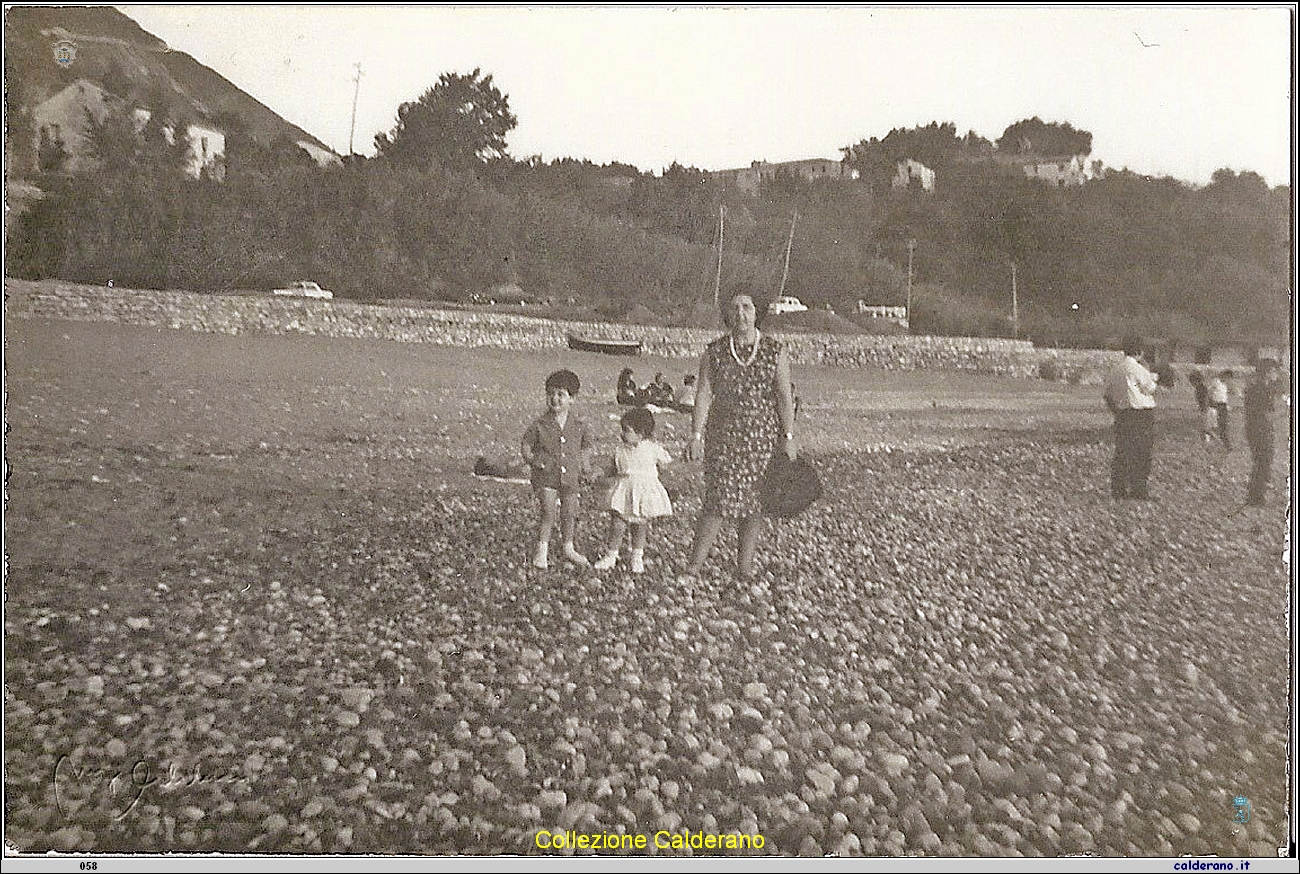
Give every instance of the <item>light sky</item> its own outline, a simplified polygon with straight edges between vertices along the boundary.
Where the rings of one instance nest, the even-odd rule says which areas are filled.
[[[1272,185],[1292,183],[1292,8],[1288,6],[948,6],[832,5],[810,6],[285,6],[117,6],[173,49],[186,52],[342,154],[348,150],[356,63],[362,66],[353,148],[372,155],[374,134],[392,129],[399,104],[416,99],[445,72],[491,74],[519,121],[506,142],[511,156],[619,161],[658,173],[675,161],[709,171],[748,166],[749,162],[841,157],[840,148],[900,128],[949,121],[994,141],[1010,123],[1034,116],[1093,132],[1093,158],[1110,166],[1204,185],[1218,168],[1258,172]]]

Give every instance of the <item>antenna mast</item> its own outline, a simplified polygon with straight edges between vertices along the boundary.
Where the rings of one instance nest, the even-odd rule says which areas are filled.
[[[792,213],[792,220],[786,249],[783,274],[780,289],[778,293],[778,297],[783,296],[789,270],[789,263],[796,221],[797,221],[797,210]]]
[[[353,138],[355,130],[356,115],[359,92],[359,85],[362,74],[362,66],[359,62],[354,65],[356,72],[354,79],[355,86],[354,93],[354,99],[349,137],[349,156],[355,154],[353,147]]]
[[[714,304],[716,310],[720,305],[719,297],[720,293],[720,281],[722,269],[723,249],[723,239],[725,220],[725,204],[720,204],[720,211],[718,241],[718,261],[715,281]]]

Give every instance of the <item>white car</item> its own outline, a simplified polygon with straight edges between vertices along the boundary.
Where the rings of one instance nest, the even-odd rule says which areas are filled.
[[[800,301],[797,297],[791,296],[783,296],[769,304],[768,311],[770,315],[778,315],[789,313],[804,312],[810,309]]]
[[[323,289],[314,281],[296,281],[290,283],[287,287],[274,289],[272,293],[279,296],[304,297],[329,300],[333,298],[332,292]]]

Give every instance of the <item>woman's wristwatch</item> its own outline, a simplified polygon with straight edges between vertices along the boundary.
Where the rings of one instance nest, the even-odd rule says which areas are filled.
[[[787,443],[793,442],[794,438],[794,434],[790,431],[786,431],[784,434],[785,439]]]

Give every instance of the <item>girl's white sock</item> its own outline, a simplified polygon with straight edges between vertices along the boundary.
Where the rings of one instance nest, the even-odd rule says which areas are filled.
[[[548,565],[548,556],[549,542],[540,542],[536,544],[532,563],[536,567],[545,569]]]

